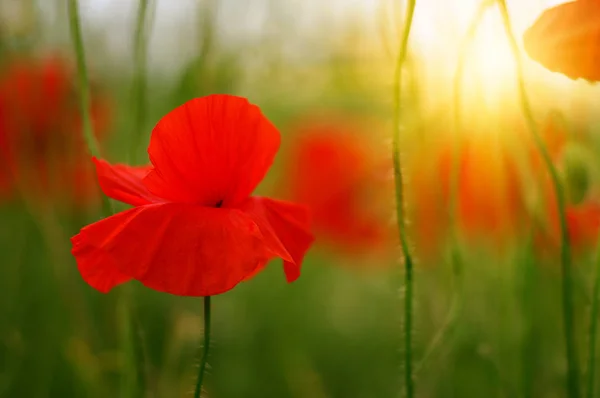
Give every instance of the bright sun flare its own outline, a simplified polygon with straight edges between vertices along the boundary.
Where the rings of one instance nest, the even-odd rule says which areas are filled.
[[[443,2],[436,0],[424,0],[418,3],[413,24],[413,43],[419,54],[423,68],[432,80],[431,85],[451,87],[458,60],[458,54],[479,5],[480,0],[459,0],[451,2]],[[466,58],[463,80],[463,95],[466,101],[484,102],[494,107],[504,99],[515,94],[516,83],[514,58],[504,28],[501,15],[497,7],[493,6],[488,8],[480,21]],[[533,22],[535,18],[545,7],[560,3],[560,0],[541,0],[536,2],[509,1],[509,9],[514,33],[520,46],[523,32]],[[545,79],[560,84],[563,79],[543,70],[542,74],[530,73],[527,69],[528,80]],[[536,68],[524,56],[526,69]]]

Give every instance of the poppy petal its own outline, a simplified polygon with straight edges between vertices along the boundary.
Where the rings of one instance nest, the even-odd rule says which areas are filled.
[[[71,241],[73,246],[72,253],[77,260],[78,268],[83,278],[90,286],[103,293],[107,293],[114,287],[120,284],[131,280],[131,278],[121,273],[118,269],[114,260],[105,252],[94,246],[87,243],[81,234],[72,237]]]
[[[600,34],[600,2],[593,0],[579,0],[562,4],[545,10],[532,26],[525,33],[523,37],[525,49],[529,56],[551,71],[562,73],[573,79],[583,78],[589,81],[600,81],[600,46],[598,46],[598,38]]]
[[[93,267],[103,266],[99,261],[92,262],[92,254],[110,257],[122,274],[138,280],[146,286],[155,290],[183,296],[206,296],[219,294],[231,289],[267,261],[271,254],[265,248],[261,232],[253,219],[238,209],[210,208],[186,204],[166,203],[136,207],[85,227],[73,241],[78,245],[73,251],[80,269],[89,270]],[[112,266],[110,262],[104,266]]]
[[[288,202],[262,197],[250,197],[241,208],[249,214],[253,215],[265,239],[265,243],[277,257],[281,257],[284,261],[284,271],[288,282],[294,282],[300,275],[300,271],[303,259],[314,239],[310,229],[310,219],[309,212],[307,207]]]
[[[192,203],[207,206],[233,207],[243,202],[263,178],[272,163],[280,144],[280,136],[278,130],[265,118],[258,107],[251,104],[244,98],[227,95],[212,95],[205,97],[194,99],[175,109],[160,120],[153,131],[148,152],[154,168],[144,179],[144,183],[152,193],[173,202]]]
[[[111,165],[107,161],[93,157],[100,186],[106,195],[116,200],[135,206],[140,206],[155,203],[165,202],[151,193],[150,193],[142,181],[145,176],[150,172],[152,166],[144,166],[134,167],[122,164]]]

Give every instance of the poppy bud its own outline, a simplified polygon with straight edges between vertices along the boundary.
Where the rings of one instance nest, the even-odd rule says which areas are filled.
[[[589,155],[587,150],[579,144],[570,144],[565,147],[562,157],[562,170],[566,191],[568,201],[572,204],[578,204],[582,202],[586,196],[590,186],[590,166],[588,161]]]

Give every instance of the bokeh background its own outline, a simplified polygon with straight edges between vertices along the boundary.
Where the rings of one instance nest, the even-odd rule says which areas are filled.
[[[403,271],[395,223],[391,153],[393,77],[405,3],[389,0],[318,1],[268,0],[147,0],[145,24],[140,28],[138,0],[80,0],[80,11],[92,91],[91,113],[103,155],[108,161],[147,164],[146,150],[152,128],[164,114],[191,98],[216,93],[240,94],[259,106],[282,133],[282,148],[258,193],[305,203],[312,207],[316,241],[306,259],[300,280],[288,285],[276,260],[260,275],[213,299],[213,329],[205,396],[217,398],[258,397],[398,397],[403,391]],[[551,186],[519,108],[514,62],[497,7],[486,8],[474,31],[468,35],[481,3],[475,0],[418,0],[406,69],[401,124],[401,145],[411,248],[416,258],[414,351],[417,397],[564,397],[566,372],[561,302],[558,223]],[[202,300],[157,293],[134,281],[104,295],[82,281],[70,252],[70,239],[81,227],[102,217],[100,193],[82,137],[78,100],[76,67],[65,0],[0,0],[0,397],[15,398],[122,396],[130,366],[125,359],[128,348],[136,351],[143,390],[133,395],[158,398],[192,396],[202,336]],[[598,117],[600,94],[595,86],[552,73],[526,58],[525,75],[537,122],[567,190],[569,230],[574,249],[576,339],[582,370],[586,371],[596,241],[600,222],[600,137]],[[507,2],[517,38],[552,1],[513,1]],[[124,300],[130,303],[135,324],[136,348],[125,345]],[[459,153],[456,214],[451,213],[452,153]],[[459,61],[465,63],[461,79],[455,78]]]

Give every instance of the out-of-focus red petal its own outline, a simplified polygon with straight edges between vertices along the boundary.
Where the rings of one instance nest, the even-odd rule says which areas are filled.
[[[337,118],[330,119],[318,119],[299,126],[294,132],[299,136],[288,156],[286,179],[282,185],[288,188],[286,196],[295,202],[301,203],[310,207],[315,233],[321,242],[326,242],[341,249],[345,252],[363,251],[387,246],[387,216],[386,189],[392,187],[378,178],[377,171],[383,163],[388,171],[391,166],[389,162],[382,162],[381,148],[371,143],[353,123],[342,122]]]
[[[153,131],[148,152],[154,168],[143,181],[151,192],[170,201],[184,203],[193,203],[208,206],[234,207],[244,201],[263,178],[272,163],[280,144],[280,136],[278,131],[262,114],[258,107],[249,103],[246,99],[228,95],[213,95],[192,100],[177,108],[161,119]]]
[[[112,267],[113,263],[122,274],[138,280],[148,287],[155,290],[183,296],[204,296],[220,294],[231,289],[267,261],[271,254],[265,247],[263,235],[252,217],[237,209],[210,208],[186,204],[168,203],[136,207],[85,227],[74,239],[74,253],[80,270],[86,270],[88,275],[94,270],[101,267]],[[101,262],[94,256],[109,256],[112,262]]]
[[[153,195],[142,182],[144,177],[150,172],[152,166],[142,166],[134,167],[122,164],[111,165],[104,160],[93,157],[100,186],[106,195],[116,200],[135,206],[140,206],[155,203],[160,203],[165,201]]]
[[[596,0],[579,0],[562,4],[545,10],[532,26],[525,33],[523,38],[526,52],[535,60],[551,71],[559,72],[573,79],[581,78],[591,81],[600,81],[600,47],[598,39],[600,35],[600,3]]]
[[[262,197],[250,197],[242,206],[242,210],[254,217],[265,239],[265,243],[271,250],[275,256],[281,257],[284,261],[284,271],[288,282],[294,282],[300,275],[300,271],[303,259],[314,239],[310,229],[310,215],[307,207],[288,202]]]
[[[593,246],[597,241],[600,229],[600,203],[591,202],[587,202],[581,205],[568,208],[566,213],[568,229],[572,245],[576,248],[581,248]]]

